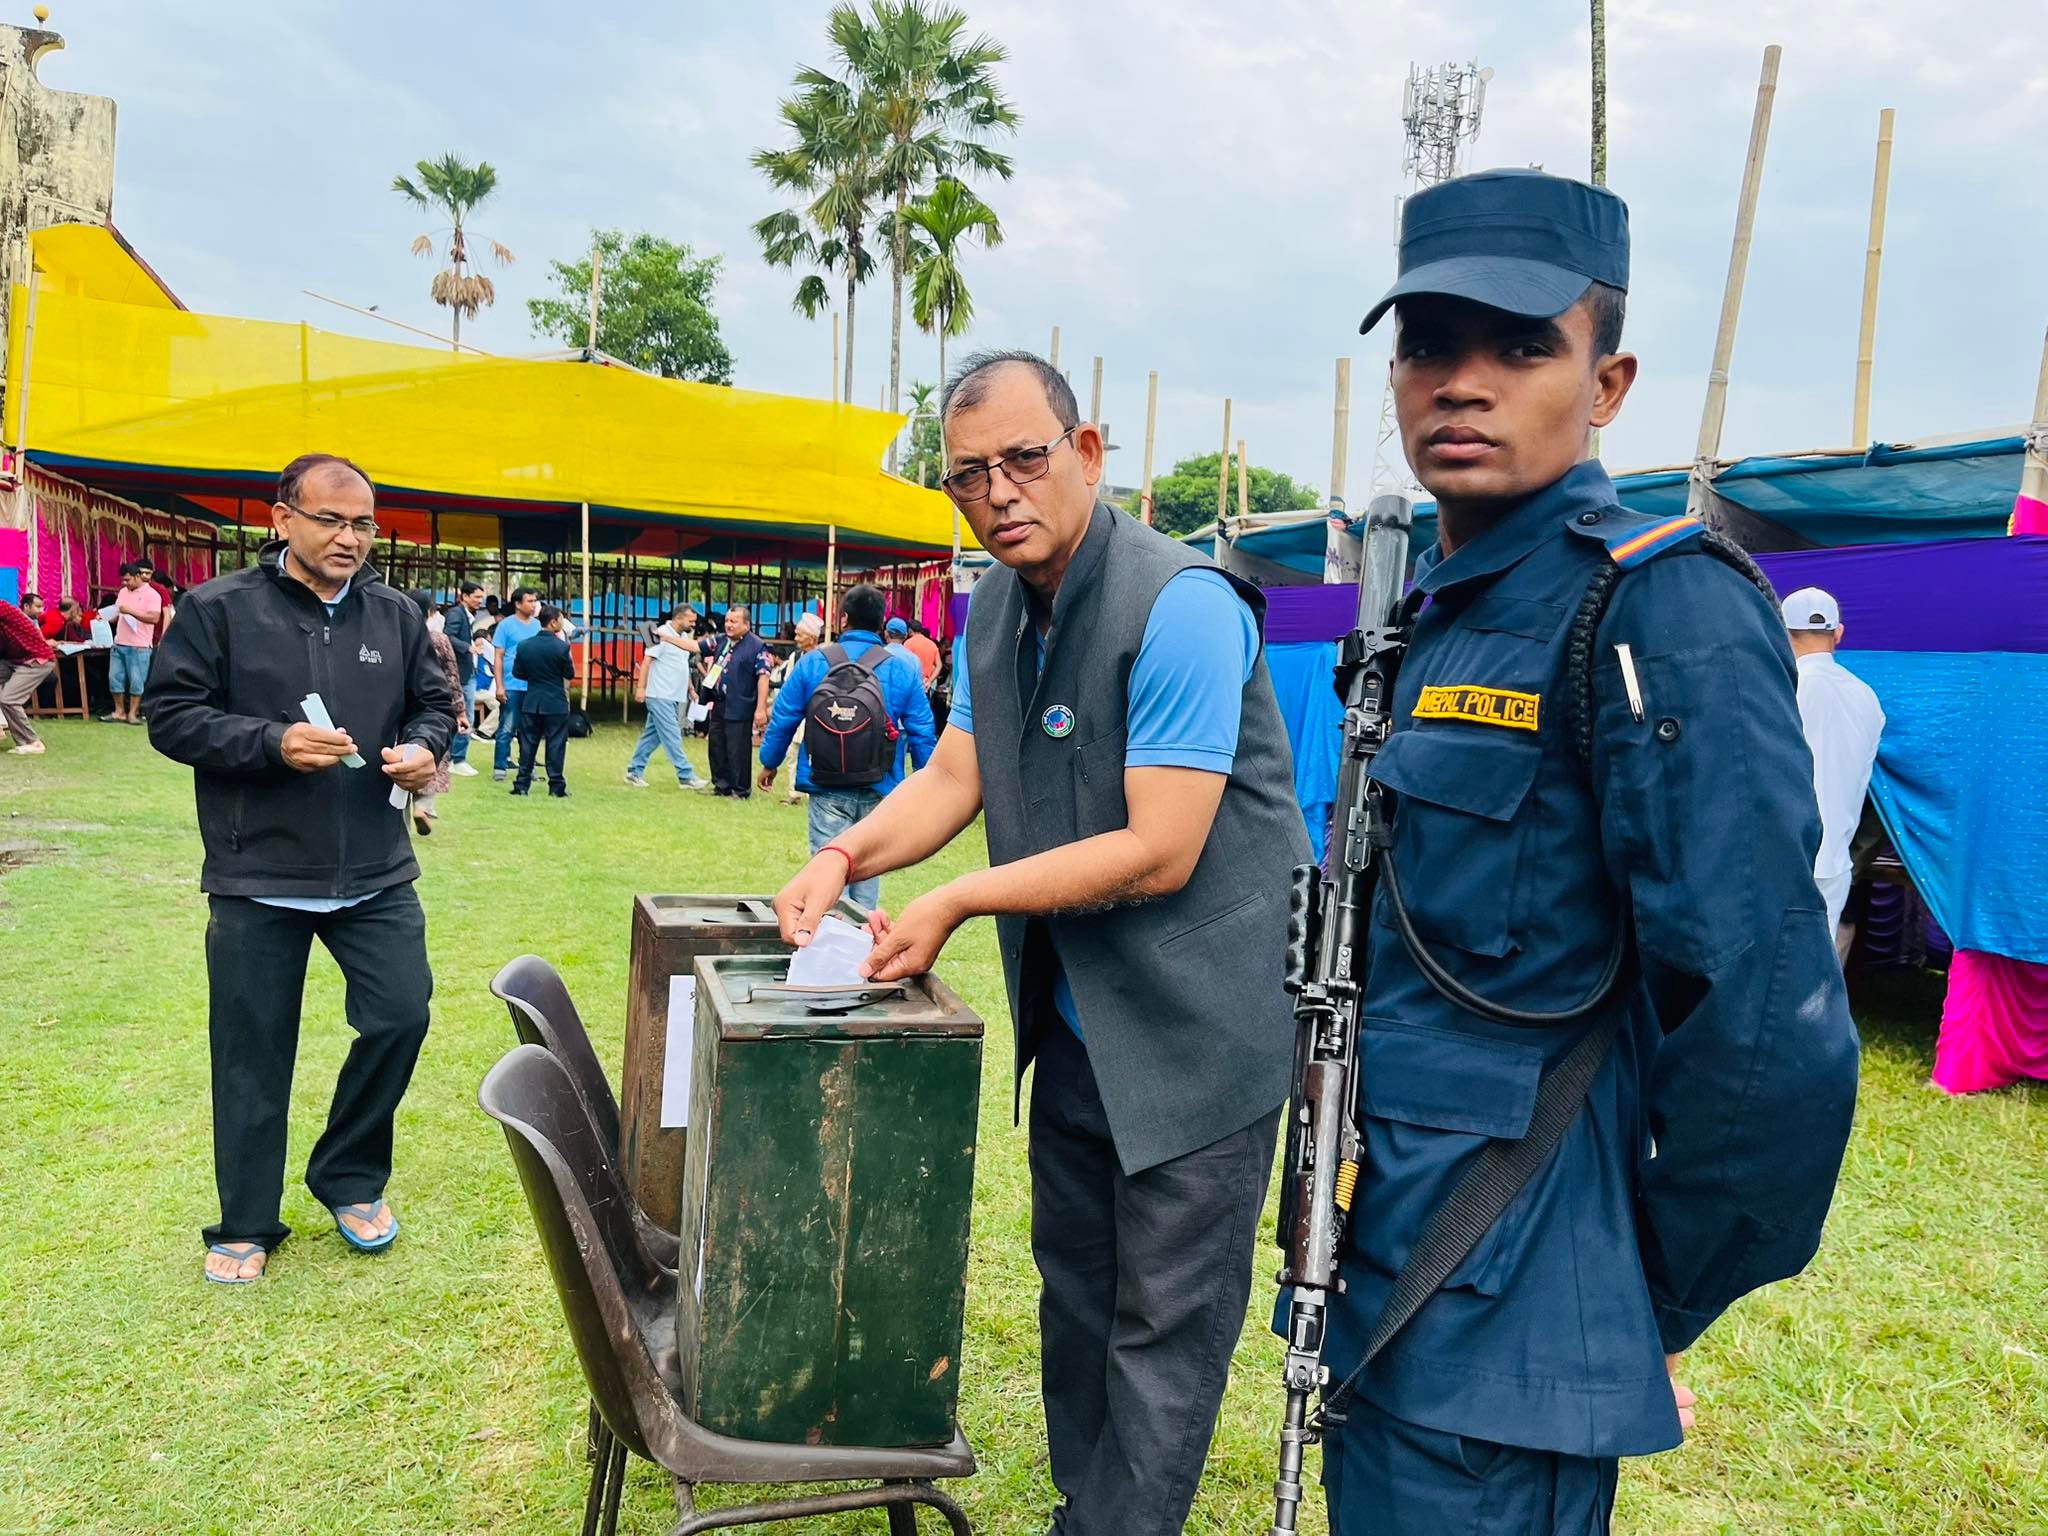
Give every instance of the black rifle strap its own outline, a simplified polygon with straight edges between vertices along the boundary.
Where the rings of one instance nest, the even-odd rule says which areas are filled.
[[[1489,1141],[1430,1220],[1413,1247],[1366,1342],[1358,1366],[1324,1401],[1322,1415],[1341,1417],[1341,1406],[1367,1367],[1443,1284],[1548,1160],[1580,1110],[1593,1081],[1610,1050],[1617,1026],[1604,1026],[1586,1034],[1540,1083],[1527,1132],[1520,1139]]]

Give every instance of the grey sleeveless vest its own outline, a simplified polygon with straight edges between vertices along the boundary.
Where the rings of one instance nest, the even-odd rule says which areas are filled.
[[[1019,1082],[1043,1029],[1067,1027],[1052,1007],[1046,958],[1033,932],[1041,923],[1067,973],[1121,1166],[1130,1174],[1198,1149],[1259,1119],[1287,1097],[1294,1047],[1293,1014],[1282,983],[1291,870],[1310,858],[1285,731],[1262,654],[1243,688],[1238,749],[1214,824],[1191,879],[1171,896],[1099,911],[1040,919],[998,917],[997,929],[1016,1035]],[[1003,864],[1128,825],[1123,786],[1129,679],[1154,601],[1171,576],[1209,561],[1100,503],[1058,591],[1042,669],[1033,677],[1026,587],[1014,571],[998,566],[975,589],[967,628],[973,723],[991,864]],[[1262,626],[1265,603],[1257,589],[1231,578]]]

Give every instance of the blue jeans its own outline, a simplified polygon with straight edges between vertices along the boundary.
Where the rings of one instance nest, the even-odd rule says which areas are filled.
[[[688,784],[695,778],[694,769],[684,751],[680,716],[681,700],[650,698],[646,701],[646,724],[626,770],[629,775],[642,776],[657,747],[666,753],[676,770],[679,783]]]
[[[475,730],[477,686],[473,677],[462,685],[462,696],[472,730]],[[459,733],[454,736],[449,755],[452,763],[465,763],[471,737]]]
[[[821,790],[808,791],[808,828],[810,848],[813,855],[879,807],[883,796],[873,789]],[[879,880],[878,876],[851,882],[847,887],[846,896],[857,906],[865,910],[873,908],[879,900]]]
[[[524,696],[524,689],[514,690],[508,689],[501,705],[494,740],[493,773],[505,773],[510,766],[514,744],[517,738],[520,715],[520,705]]]

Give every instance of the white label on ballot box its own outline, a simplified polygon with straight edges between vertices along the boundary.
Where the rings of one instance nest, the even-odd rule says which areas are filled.
[[[695,994],[696,983],[693,975],[671,975],[666,1028],[660,1123],[661,1128],[685,1128],[688,1122],[694,1040]]]

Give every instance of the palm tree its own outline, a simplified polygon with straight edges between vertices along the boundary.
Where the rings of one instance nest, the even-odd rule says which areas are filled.
[[[498,177],[493,165],[480,161],[472,167],[451,151],[432,161],[417,161],[418,183],[403,175],[395,177],[391,188],[424,210],[442,212],[451,223],[447,254],[449,267],[435,275],[429,292],[434,302],[452,310],[452,344],[460,350],[460,323],[465,313],[473,319],[481,308],[495,303],[495,288],[488,276],[465,270],[470,258],[466,240],[466,219],[495,192]],[[414,255],[430,255],[436,246],[432,234],[422,233],[411,246]],[[516,258],[504,245],[492,239],[488,245],[499,264],[509,264]]]
[[[955,178],[944,176],[931,193],[905,209],[904,218],[927,242],[926,251],[913,267],[911,302],[913,318],[921,329],[938,337],[940,381],[946,377],[946,339],[964,334],[973,320],[972,298],[961,271],[961,256],[969,240],[978,238],[985,248],[999,245],[1004,237],[996,214],[975,193]]]
[[[907,207],[912,196],[932,179],[962,169],[1008,178],[1014,170],[1010,159],[987,145],[989,135],[1014,132],[1019,116],[997,88],[992,68],[1007,57],[1006,49],[986,36],[967,38],[965,12],[920,0],[871,0],[867,17],[851,2],[835,6],[828,25],[835,53],[857,91],[857,107],[873,124],[880,141],[880,180],[896,215],[891,243],[892,321],[889,396],[892,410],[900,404],[902,295],[909,266]]]
[[[843,275],[845,282],[845,343],[843,400],[851,400],[854,374],[855,290],[872,275],[876,263],[868,248],[870,226],[879,192],[874,138],[847,84],[817,70],[802,69],[796,76],[799,94],[782,102],[779,112],[794,141],[782,149],[759,149],[750,159],[776,189],[807,199],[801,208],[781,210],[752,226],[768,264],[785,269],[812,267]],[[825,277],[812,270],[799,283],[792,306],[811,320],[830,303]]]

